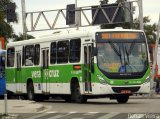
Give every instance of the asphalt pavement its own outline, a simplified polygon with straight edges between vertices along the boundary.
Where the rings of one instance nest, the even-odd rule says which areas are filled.
[[[6,104],[4,99],[0,99],[0,119],[6,119],[6,117],[8,117],[8,119],[10,119],[9,117],[13,118],[12,119],[16,119],[18,118],[18,114],[21,113],[42,113],[48,110],[50,108],[44,105],[45,104],[38,103],[34,101],[25,100],[19,99],[8,99]],[[129,97],[132,99],[160,99],[160,94],[155,94],[151,97],[148,95],[136,95]],[[7,114],[7,116],[3,116],[6,114]],[[7,106],[4,105],[7,104]]]

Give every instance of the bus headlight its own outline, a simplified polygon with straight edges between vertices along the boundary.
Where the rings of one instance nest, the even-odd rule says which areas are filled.
[[[102,76],[98,75],[97,76],[101,84],[106,84],[106,82]]]
[[[145,83],[150,82],[151,77],[149,76],[148,75],[145,81]]]

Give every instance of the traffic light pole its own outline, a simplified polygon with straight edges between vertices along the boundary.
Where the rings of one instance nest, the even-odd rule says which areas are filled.
[[[22,20],[23,34],[23,39],[26,40],[27,39],[26,28],[26,11],[25,4],[25,0],[21,0],[22,12]]]
[[[139,11],[139,15],[140,29],[143,30],[144,30],[143,21],[143,5],[142,0],[138,0]]]
[[[75,0],[75,24],[77,28],[77,31],[81,25],[81,12],[79,7],[78,9],[77,0]]]

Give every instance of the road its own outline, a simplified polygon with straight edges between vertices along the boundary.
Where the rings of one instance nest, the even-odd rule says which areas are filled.
[[[50,108],[46,111],[47,112],[36,114],[31,115],[27,116],[26,114],[27,119],[73,119],[127,119],[131,118],[133,119],[137,118],[137,119],[146,117],[149,119],[151,119],[148,117],[152,117],[154,119],[158,118],[160,119],[160,109],[159,105],[160,103],[160,99],[130,99],[127,104],[118,104],[115,100],[103,99],[91,99],[93,100],[88,100],[88,102],[84,104],[70,103],[65,102],[62,100],[53,100],[42,102],[40,103]]]

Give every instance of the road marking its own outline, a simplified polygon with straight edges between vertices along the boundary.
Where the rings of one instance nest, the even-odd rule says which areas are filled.
[[[69,116],[67,115],[71,115],[69,113],[65,114],[61,114],[60,112],[60,114],[53,117],[53,115],[51,118],[47,118],[48,119],[60,119],[58,118],[62,119],[66,119],[63,117]],[[46,119],[46,118],[45,118],[45,119]]]
[[[41,113],[43,114],[37,113],[37,115],[29,117],[30,118],[25,118],[28,119],[33,119],[40,118],[44,116],[47,116],[49,114],[45,113]]]
[[[103,116],[98,118],[99,119],[110,119],[115,116],[121,113],[110,113],[108,114],[107,114]]]
[[[111,112],[113,113],[108,113],[92,112],[80,113],[72,111],[73,112],[64,113],[60,113],[56,111],[49,111],[47,112],[46,112],[42,114],[38,113],[40,114],[32,116],[28,118],[25,119],[66,119],[70,118],[73,119],[71,118],[76,119],[82,119],[86,118],[99,119],[113,119],[114,117],[119,115],[120,114],[122,113]],[[132,116],[134,116],[133,114]]]
[[[68,112],[71,114],[78,113],[76,112]]]
[[[98,112],[89,112],[87,113],[96,114],[100,112]]]
[[[44,112],[49,114],[52,113],[58,113],[55,111],[47,111],[49,112]]]

